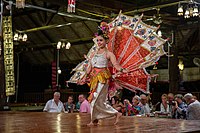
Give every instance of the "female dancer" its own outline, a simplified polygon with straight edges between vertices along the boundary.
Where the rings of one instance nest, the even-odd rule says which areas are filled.
[[[97,125],[99,119],[107,118],[109,117],[116,116],[116,119],[114,124],[117,124],[122,114],[120,113],[107,103],[107,95],[108,91],[109,83],[111,76],[110,72],[108,69],[108,63],[111,62],[111,63],[116,69],[117,70],[123,73],[125,73],[129,72],[129,70],[122,68],[116,60],[116,59],[115,55],[106,48],[106,44],[108,43],[109,39],[105,32],[99,32],[96,38],[97,39],[98,49],[96,53],[92,58],[90,61],[91,65],[88,66],[90,66],[87,70],[87,76],[85,76],[80,82],[79,80],[79,84],[83,84],[86,83],[86,80],[88,76],[90,80],[89,85],[91,90],[90,95],[88,99],[91,104],[91,122],[86,125],[90,126]]]

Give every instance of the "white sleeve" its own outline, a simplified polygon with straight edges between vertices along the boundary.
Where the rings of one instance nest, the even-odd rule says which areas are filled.
[[[44,112],[48,112],[49,111],[50,101],[50,99],[46,104],[43,110]]]

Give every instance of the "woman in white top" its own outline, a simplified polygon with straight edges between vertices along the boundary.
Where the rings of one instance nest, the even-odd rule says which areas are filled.
[[[111,62],[111,63],[117,70],[121,72],[126,73],[129,71],[127,70],[122,68],[116,60],[116,59],[115,55],[106,48],[106,44],[108,43],[109,39],[106,33],[102,32],[97,34],[97,38],[96,36],[98,46],[98,50],[97,52],[92,58],[90,62],[91,64],[87,71],[87,77],[85,76],[78,84],[82,84],[86,82],[86,78],[89,77],[90,81],[89,85],[91,90],[90,95],[88,99],[89,102],[91,102],[91,122],[87,125],[89,126],[96,125],[98,124],[98,120],[101,119],[109,117],[116,116],[116,119],[114,124],[117,124],[119,119],[120,118],[122,114],[120,113],[107,103],[107,96],[109,84],[109,81],[111,77],[111,74],[108,68],[108,63]]]
[[[169,112],[169,107],[167,94],[163,94],[161,97],[162,103],[161,101],[160,107],[160,111],[163,112]]]

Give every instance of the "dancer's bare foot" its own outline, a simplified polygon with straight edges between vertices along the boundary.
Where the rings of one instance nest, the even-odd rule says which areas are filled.
[[[86,125],[89,126],[98,126],[98,120],[97,119],[93,121],[92,121],[88,124]]]
[[[94,126],[94,124],[91,120],[91,122],[86,125],[88,126]]]
[[[115,126],[119,121],[119,120],[122,115],[122,113],[118,112],[116,115],[116,120],[114,124]]]

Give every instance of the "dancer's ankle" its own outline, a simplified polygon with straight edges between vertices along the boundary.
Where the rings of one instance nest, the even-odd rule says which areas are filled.
[[[122,113],[118,112],[116,114],[116,120],[114,124],[115,126],[119,121],[119,120],[122,115]]]
[[[86,125],[88,126],[93,126],[94,124],[92,121],[91,122]]]

